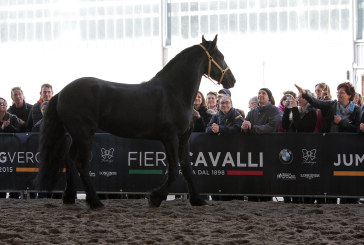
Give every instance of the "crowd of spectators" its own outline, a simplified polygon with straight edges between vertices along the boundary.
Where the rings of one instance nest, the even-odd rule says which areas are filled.
[[[53,96],[53,90],[51,84],[42,84],[40,94],[40,99],[33,105],[26,103],[23,91],[20,87],[14,87],[11,91],[12,105],[7,109],[8,104],[6,100],[0,97],[0,122],[1,128],[0,132],[12,133],[35,132],[39,132],[40,127],[45,109],[48,102]],[[33,192],[29,194],[31,198],[61,198],[61,194],[57,193],[35,193]],[[9,194],[9,198],[19,198],[21,193],[14,192],[16,193],[10,192]],[[6,192],[0,192],[0,198],[6,198]]]
[[[337,86],[337,98],[333,99],[329,86],[324,83],[315,84],[315,94],[295,84],[298,94],[293,91],[284,91],[277,107],[272,92],[267,88],[261,88],[254,97],[248,100],[249,110],[246,116],[243,110],[233,107],[233,103],[231,91],[227,89],[221,89],[220,91],[207,93],[206,98],[199,90],[195,98],[192,119],[193,117],[194,132],[204,132],[217,135],[246,134],[259,135],[280,132],[314,132],[318,133],[337,132],[364,132],[364,119],[363,112],[364,101],[362,95],[356,92],[351,83],[343,82]],[[26,103],[23,91],[20,87],[16,87],[11,90],[12,103],[8,110],[8,102],[0,96],[0,132],[16,133],[21,132],[38,132],[41,124],[43,115],[48,102],[53,97],[53,90],[51,84],[42,84],[40,94],[40,99],[33,105]],[[324,203],[323,199],[283,197],[285,202]],[[253,196],[248,199],[254,201],[270,201],[272,197]],[[359,198],[341,198],[340,203],[359,203]],[[337,198],[326,198],[324,202],[337,203]],[[10,198],[19,198],[19,193],[9,193]],[[4,193],[0,193],[0,198],[5,197]],[[217,200],[223,200],[219,196]]]
[[[233,107],[233,103],[231,92],[227,89],[220,90],[218,95],[214,92],[209,92],[207,96],[216,97],[216,106],[212,102],[215,98],[210,100],[206,108],[216,108],[216,110],[205,110],[209,115],[205,118],[211,118],[204,131],[207,133],[220,135],[225,134],[251,134],[258,135],[282,132],[292,132],[296,133],[305,132],[317,133],[338,132],[364,132],[364,117],[362,113],[364,103],[363,98],[360,94],[356,92],[352,84],[348,82],[343,82],[337,86],[337,99],[333,99],[328,85],[324,83],[318,83],[315,87],[315,93],[311,93],[309,89],[303,89],[299,86],[295,85],[298,91],[298,95],[293,91],[284,91],[279,103],[276,107],[275,100],[271,91],[267,88],[263,88],[259,90],[257,95],[249,99],[249,111],[246,117],[243,111]],[[320,198],[284,197],[284,202],[303,203],[337,203],[338,198]],[[249,196],[247,200],[254,201],[270,201],[273,197],[261,196]],[[355,204],[360,202],[359,198],[340,198],[340,203],[348,203]],[[212,196],[212,200],[224,200],[223,196]],[[201,127],[195,127],[195,132],[201,132]],[[199,118],[194,115],[195,126]],[[198,108],[204,106],[202,100],[198,100],[201,101]],[[196,99],[204,96],[199,92]],[[225,200],[230,200],[235,197],[229,196]]]

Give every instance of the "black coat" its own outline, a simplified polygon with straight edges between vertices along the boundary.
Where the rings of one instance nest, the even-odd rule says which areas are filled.
[[[323,127],[323,132],[330,132],[331,126],[333,122],[337,107],[337,103],[340,103],[336,100],[320,100],[313,97],[306,93],[301,96],[307,100],[309,104],[321,110],[323,117],[325,117],[325,123]],[[361,115],[361,111],[360,107],[356,106],[354,110],[347,119],[343,119],[339,122],[338,127],[338,132],[358,132],[359,130]]]
[[[18,120],[17,116],[9,113],[8,113],[4,116],[3,120],[5,121],[9,119],[10,117],[10,124],[2,130],[1,127],[3,123],[4,122],[0,122],[0,132],[9,133],[16,133],[20,132],[20,129]]]
[[[299,107],[287,108],[286,106],[282,119],[282,127],[288,131],[286,132],[314,132],[315,130],[316,125],[317,121],[317,115],[316,110],[313,106],[308,106],[307,110],[302,118],[301,119],[300,114],[298,108]],[[290,118],[289,118],[291,111],[293,116],[291,121]]]
[[[32,131],[33,126],[41,119],[43,118],[43,116],[41,112],[41,104],[40,102],[36,102],[31,109],[27,120],[26,129],[28,132]]]
[[[193,121],[194,125],[193,132],[205,132],[206,128],[206,127],[210,121],[212,115],[207,113],[207,108],[202,106],[201,105],[198,111],[200,115],[200,118],[198,118],[194,117]]]
[[[25,132],[26,130],[26,124],[32,107],[33,107],[32,105],[27,103],[24,100],[24,103],[22,107],[20,108],[16,108],[15,104],[9,107],[8,112],[15,115],[19,118],[23,120],[25,122],[24,125],[21,126],[20,129],[21,132]]]

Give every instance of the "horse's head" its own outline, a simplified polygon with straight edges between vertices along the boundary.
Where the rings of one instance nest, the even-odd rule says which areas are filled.
[[[213,41],[206,41],[203,35],[202,38],[202,42],[200,45],[205,51],[209,60],[208,71],[208,72],[207,76],[210,77],[215,80],[219,82],[218,83],[223,85],[223,87],[228,89],[234,86],[235,82],[236,82],[235,78],[233,74],[226,63],[224,59],[224,55],[221,53],[217,47],[217,35],[216,35]]]

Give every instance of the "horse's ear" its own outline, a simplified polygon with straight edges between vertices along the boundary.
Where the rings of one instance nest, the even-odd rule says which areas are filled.
[[[212,47],[215,48],[216,47],[218,35],[216,33],[214,40],[212,42]]]
[[[202,43],[205,43],[206,41],[204,37],[204,35],[202,35]]]

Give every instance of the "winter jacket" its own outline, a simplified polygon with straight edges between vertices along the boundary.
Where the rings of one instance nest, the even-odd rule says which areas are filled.
[[[308,106],[306,111],[303,117],[301,119],[300,114],[298,107],[289,108],[285,108],[282,120],[282,125],[287,131],[288,132],[314,132],[316,125],[317,121],[317,117],[316,110],[313,106]],[[292,120],[290,120],[290,115],[292,111]]]
[[[250,129],[245,132],[243,130],[243,133],[259,134],[266,134],[276,132],[278,132],[280,122],[281,118],[281,113],[279,109],[275,106],[269,103],[268,104],[263,106],[259,106],[250,111],[249,112],[245,120],[251,122],[251,129]]]
[[[34,104],[30,111],[27,121],[26,129],[28,132],[32,131],[33,126],[41,119],[43,118],[43,116],[41,112],[41,108],[42,100],[41,100]]]
[[[33,107],[32,105],[27,103],[24,100],[24,103],[22,107],[20,108],[16,108],[16,106],[14,103],[13,105],[9,107],[8,112],[15,115],[19,118],[23,120],[25,122],[24,125],[20,126],[20,130],[21,132],[25,132],[26,130],[26,124],[32,107]]]
[[[240,113],[233,108],[231,108],[229,112],[225,115],[221,110],[216,114],[212,117],[209,123],[206,128],[206,133],[214,134],[211,127],[213,123],[215,123],[219,125],[219,130],[218,135],[222,135],[223,134],[225,135],[239,133],[241,130],[241,126],[244,120]]]
[[[4,122],[0,122],[0,132],[9,133],[16,133],[20,132],[20,129],[18,120],[17,116],[9,113],[8,113],[4,116],[3,120],[5,121],[9,119],[10,117],[10,124],[2,130],[1,127],[3,123]]]

